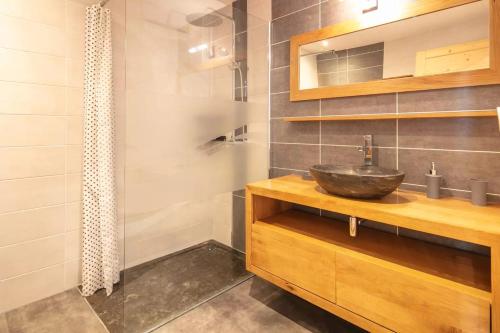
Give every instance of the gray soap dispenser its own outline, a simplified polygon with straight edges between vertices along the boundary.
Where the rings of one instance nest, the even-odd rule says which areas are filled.
[[[424,176],[426,176],[427,196],[429,198],[435,199],[439,199],[440,197],[440,188],[442,181],[442,176],[437,174],[436,166],[434,162],[432,162],[430,171]]]

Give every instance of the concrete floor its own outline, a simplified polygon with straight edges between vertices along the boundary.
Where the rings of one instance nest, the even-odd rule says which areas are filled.
[[[0,315],[0,333],[143,333],[158,328],[154,333],[210,333],[283,332],[292,333],[307,332],[356,333],[362,330],[295,296],[259,278],[251,276],[244,268],[243,255],[212,242],[175,255],[159,259],[126,271],[118,289],[109,298],[100,293],[86,299],[82,297],[76,288]]]
[[[69,332],[74,333],[107,333],[106,329],[97,316],[86,302],[76,288],[27,305],[0,315],[0,333],[65,333]]]

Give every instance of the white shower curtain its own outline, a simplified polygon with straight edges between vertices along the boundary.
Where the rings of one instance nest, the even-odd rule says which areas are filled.
[[[108,295],[112,293],[114,283],[119,282],[119,261],[117,241],[114,166],[114,125],[112,83],[112,51],[111,28],[111,12],[97,4],[87,8],[85,45],[84,124],[83,188],[83,207],[82,211],[83,223],[82,284],[82,291],[85,296],[91,295],[99,289],[105,288]]]

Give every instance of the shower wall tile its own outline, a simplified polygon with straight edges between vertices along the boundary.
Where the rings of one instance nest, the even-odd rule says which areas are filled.
[[[64,289],[68,289],[73,288],[76,286],[80,285],[82,280],[81,265],[81,260],[79,259],[76,259],[65,262],[64,267]]]
[[[75,202],[66,204],[66,223],[65,230],[68,231],[73,231],[82,228],[82,203],[79,201]]]
[[[0,180],[6,180],[20,178],[36,177],[58,175],[64,174],[65,170],[65,147],[26,147],[0,148],[0,173]]]
[[[63,115],[66,113],[65,106],[65,88],[60,86],[41,85],[35,84],[2,81],[0,84],[0,102],[2,106],[0,109],[0,114],[14,114],[47,115]]]
[[[83,111],[84,95],[83,88],[70,87],[66,87],[66,113],[69,115],[82,115]]]
[[[83,116],[69,116],[68,118],[67,129],[67,134],[66,143],[70,145],[82,145],[83,143]]]
[[[14,212],[16,211],[51,206],[65,203],[65,184],[64,175],[57,176],[30,178],[2,181],[0,181],[0,196],[2,199],[0,202],[0,213]]]
[[[82,175],[80,174],[67,174],[66,177],[66,199],[68,203],[73,202],[80,202],[82,199]]]
[[[20,50],[32,52],[37,52],[51,55],[64,56],[65,52],[65,42],[64,29],[57,27],[30,21],[0,14],[0,47]]]
[[[0,248],[0,266],[3,268],[0,271],[0,280],[4,280],[19,275],[64,262],[64,239],[64,234],[55,236],[4,247]]]
[[[81,254],[81,245],[82,229],[77,229],[69,232],[65,233],[65,240],[64,257],[65,261],[74,260],[80,258]]]
[[[64,28],[65,22],[65,11],[66,1],[56,0],[39,0],[35,1],[29,0],[4,0],[0,2],[0,13],[11,16],[59,27]]]
[[[64,290],[64,264],[52,266],[23,275],[18,276],[7,280],[0,281],[0,293],[2,296],[0,299],[0,313],[10,310],[35,301],[58,293]]]
[[[66,147],[66,172],[71,173],[81,173],[82,171],[83,149],[82,145],[71,145]]]
[[[66,74],[65,67],[65,57],[45,54],[26,52],[24,51],[0,48],[0,80],[5,81],[10,81],[30,83],[58,85],[65,85]]]
[[[55,116],[9,115],[0,115],[0,146],[38,146],[61,145],[65,144],[66,126],[66,121],[65,117]]]
[[[18,243],[29,241],[65,232],[65,205],[59,205],[57,206],[47,207],[36,209],[17,212],[4,214],[0,214],[0,248]]]

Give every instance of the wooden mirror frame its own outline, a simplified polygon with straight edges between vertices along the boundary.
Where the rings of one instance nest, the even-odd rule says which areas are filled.
[[[301,46],[307,44],[374,27],[381,24],[365,25],[359,19],[349,20],[320,29],[298,35],[292,36],[290,42],[290,100],[295,101],[354,96],[437,89],[470,86],[500,84],[500,0],[490,0],[490,68],[484,69],[417,77],[390,78],[359,83],[299,90],[300,79],[299,75],[300,58],[299,54]],[[407,6],[398,17],[384,24],[423,15],[450,8],[475,2],[480,0],[416,0]]]

